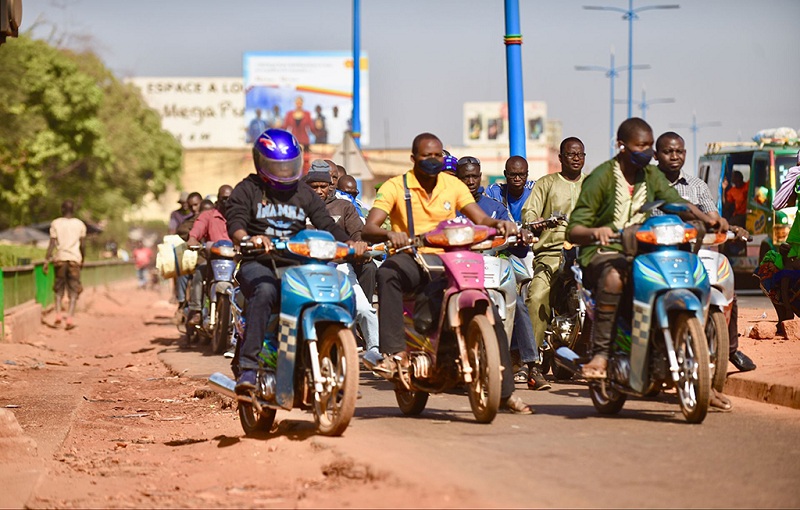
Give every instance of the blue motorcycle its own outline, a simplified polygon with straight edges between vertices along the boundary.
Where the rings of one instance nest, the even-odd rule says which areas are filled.
[[[626,253],[634,254],[631,275],[632,306],[623,300],[618,311],[617,332],[609,354],[607,379],[589,381],[590,397],[597,411],[603,414],[616,414],[621,410],[628,395],[645,396],[666,387],[676,389],[685,419],[690,423],[701,423],[707,414],[711,384],[711,364],[704,326],[711,293],[710,281],[702,262],[693,250],[699,249],[702,243],[692,243],[698,236],[697,228],[671,213],[682,212],[682,205],[659,202],[644,205],[643,213],[659,206],[668,214],[650,217],[636,229],[635,242],[628,235],[621,238]],[[555,354],[557,364],[575,374],[580,374],[582,364],[589,361],[567,347],[559,347]],[[575,272],[580,294],[586,306],[587,319],[592,320],[594,305],[590,292],[583,287],[581,270],[576,267]]]
[[[304,230],[287,240],[274,239],[270,257],[296,264],[277,268],[281,284],[280,311],[271,314],[270,324],[262,349],[257,377],[257,389],[249,395],[235,395],[235,381],[220,373],[214,373],[209,379],[210,386],[217,392],[238,400],[238,413],[245,434],[270,431],[278,409],[310,409],[314,414],[318,432],[324,435],[337,436],[344,432],[353,416],[358,391],[359,369],[356,341],[352,330],[355,310],[354,291],[346,277],[328,262],[353,256],[354,251],[345,244],[337,242],[328,231]],[[252,243],[242,242],[243,254],[253,248]],[[236,314],[238,328],[243,326],[243,315]],[[234,298],[235,306],[247,305]]]

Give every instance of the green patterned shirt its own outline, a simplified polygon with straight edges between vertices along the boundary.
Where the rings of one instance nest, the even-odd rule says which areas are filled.
[[[648,165],[641,171],[637,172],[632,190],[623,175],[618,162],[615,158],[603,163],[594,169],[584,181],[576,206],[571,215],[567,229],[567,237],[576,224],[591,228],[606,226],[617,232],[630,225],[641,223],[646,219],[646,215],[637,212],[645,203],[657,200],[664,200],[669,203],[685,203],[685,201],[656,166]],[[581,248],[579,257],[581,265],[586,267],[597,251],[598,246],[589,246]],[[611,244],[603,248],[609,250],[622,251],[621,244]]]

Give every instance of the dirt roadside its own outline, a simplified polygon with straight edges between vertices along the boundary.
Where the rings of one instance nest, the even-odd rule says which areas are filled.
[[[166,294],[137,290],[132,282],[109,289],[88,290],[82,297],[74,331],[43,326],[36,342],[25,344],[0,344],[0,479],[5,490],[0,491],[0,508],[173,507],[439,507],[490,506],[465,490],[427,482],[423,486],[337,453],[337,439],[315,436],[312,416],[292,413],[278,423],[282,434],[268,442],[244,438],[230,401],[209,393],[204,382],[171,374],[157,358],[158,351],[177,342],[179,336],[171,320],[173,308],[166,300]]]
[[[379,462],[364,462],[372,456],[367,444],[347,448],[351,456],[341,454],[341,439],[315,436],[312,416],[297,411],[283,415],[278,424],[279,433],[268,441],[244,438],[230,401],[209,393],[204,381],[169,371],[158,358],[159,352],[175,348],[180,337],[171,321],[173,308],[167,301],[168,291],[138,291],[132,282],[109,289],[87,290],[80,303],[76,329],[70,331],[43,325],[35,342],[24,344],[0,344],[0,485],[0,508],[171,507],[194,508],[219,507],[495,507],[499,504],[462,488],[426,477],[401,476],[397,473],[418,473],[420,468],[411,457],[390,468]],[[800,366],[800,343],[775,339],[758,341],[742,336],[739,346],[759,364],[759,370],[746,374],[731,373],[731,381]],[[741,308],[740,331],[745,334],[758,321],[776,320],[773,311]],[[785,380],[798,382],[796,369]],[[392,438],[370,438],[370,445]]]

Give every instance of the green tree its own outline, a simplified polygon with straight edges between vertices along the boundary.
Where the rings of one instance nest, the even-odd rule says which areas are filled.
[[[93,220],[121,218],[133,205],[139,205],[151,193],[156,197],[164,192],[168,183],[177,182],[181,169],[181,149],[179,143],[161,127],[158,114],[146,106],[136,89],[119,81],[92,52],[76,53],[51,47],[47,43],[22,36],[8,42],[0,52],[0,132],[0,228],[48,220],[58,216],[63,198],[74,198],[83,216]]]

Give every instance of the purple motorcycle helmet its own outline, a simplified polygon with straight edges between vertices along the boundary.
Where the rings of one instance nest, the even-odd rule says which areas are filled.
[[[303,158],[302,148],[292,134],[287,131],[279,129],[267,129],[256,140],[253,147],[253,159],[256,170],[261,178],[275,188],[285,190],[295,188],[302,174]]]

